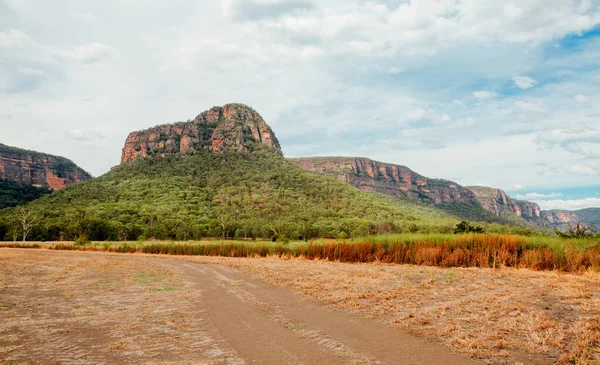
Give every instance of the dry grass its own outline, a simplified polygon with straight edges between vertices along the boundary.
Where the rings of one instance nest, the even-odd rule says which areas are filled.
[[[181,255],[237,257],[264,257],[271,256],[303,258],[354,263],[376,262],[447,267],[476,267],[491,268],[506,267],[527,268],[535,270],[558,270],[568,272],[581,272],[591,269],[600,271],[600,246],[596,243],[589,243],[583,247],[578,247],[575,242],[571,244],[558,245],[551,239],[533,243],[526,237],[514,235],[486,234],[470,234],[466,235],[441,235],[406,237],[402,236],[399,240],[384,240],[375,236],[371,241],[342,242],[338,241],[296,242],[290,245],[284,245],[267,242],[224,241],[181,243],[158,241],[139,243],[104,243],[100,245],[78,246],[64,242],[46,243],[1,243],[0,247],[43,248],[58,250],[74,250]]]
[[[410,265],[364,264],[346,264],[318,261],[270,259],[266,260],[206,258],[185,258],[194,261],[217,263],[248,272],[261,279],[287,288],[333,307],[361,313],[369,317],[383,320],[390,325],[408,330],[415,334],[441,340],[456,351],[497,364],[513,364],[521,362],[527,364],[600,364],[600,275],[590,272],[582,275],[509,269],[497,270],[488,269],[419,267]]]

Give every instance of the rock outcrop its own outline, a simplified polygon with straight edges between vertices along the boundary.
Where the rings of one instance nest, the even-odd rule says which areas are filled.
[[[30,185],[46,189],[59,190],[71,184],[90,179],[91,175],[84,171],[71,161],[65,158],[33,151],[25,150],[0,144],[0,180],[4,180],[9,182],[26,185]]]
[[[596,226],[597,229],[600,228],[600,208],[588,208],[574,211],[556,210],[542,211],[542,217],[552,226],[563,228],[568,227],[568,225],[575,226],[578,222],[582,222],[585,226]]]
[[[580,221],[587,225],[600,225],[600,208],[594,208],[575,211],[564,211],[558,210],[542,211],[539,205],[532,202],[513,199],[500,189],[478,186],[471,186],[465,187],[450,181],[427,178],[404,166],[374,161],[367,158],[345,157],[312,157],[308,158],[293,158],[289,160],[305,170],[325,175],[351,185],[363,191],[373,191],[393,196],[408,198],[419,203],[427,203],[448,208],[460,205],[465,209],[471,209],[477,217],[477,209],[486,211],[498,217],[508,218],[512,214],[540,227],[547,228],[556,227],[562,229],[569,224],[573,225]]]
[[[216,153],[222,153],[226,151],[248,151],[249,144],[260,143],[281,154],[281,148],[273,131],[258,113],[250,107],[240,104],[228,104],[222,107],[214,107],[202,113],[192,120],[159,126],[145,130],[131,133],[127,138],[122,153],[121,163],[133,161],[153,156],[164,156],[170,154],[190,154],[202,149],[206,149]]]
[[[290,160],[305,170],[323,174],[354,186],[362,191],[373,191],[394,196],[403,196],[422,203],[430,203],[436,205],[454,204],[458,203],[465,204],[476,204],[477,200],[475,195],[469,190],[451,181],[426,178],[404,166],[374,161],[367,158],[341,157],[313,157],[311,158],[295,158]]]
[[[513,199],[506,194],[503,190],[480,186],[468,186],[466,188],[472,191],[476,195],[479,202],[484,209],[498,216],[507,211],[515,214],[520,217],[530,217],[536,219],[541,217],[541,210],[538,204],[530,202]]]

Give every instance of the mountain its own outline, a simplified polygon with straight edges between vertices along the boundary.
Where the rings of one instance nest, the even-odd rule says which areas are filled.
[[[23,204],[47,194],[54,190],[60,190],[72,184],[91,179],[90,175],[71,161],[65,158],[38,152],[26,150],[0,144],[0,209]]]
[[[477,202],[476,196],[469,190],[451,181],[427,178],[404,166],[379,162],[366,158],[344,157],[310,157],[306,158],[295,158],[289,159],[305,170],[329,176],[364,191],[374,191],[388,195],[406,197],[418,202],[437,205],[457,203],[472,204]]]
[[[281,148],[273,131],[255,110],[242,104],[228,104],[222,107],[214,107],[198,115],[194,120],[162,125],[142,131],[134,132],[127,137],[122,153],[121,163],[133,161],[151,156],[164,156],[170,154],[188,155],[202,149],[204,149],[217,153],[228,151],[248,152],[248,143],[259,142],[281,155]]]
[[[574,211],[558,210],[554,210],[542,211],[542,217],[553,226],[560,228],[564,228],[570,224],[573,226],[580,222],[588,226],[594,225],[598,228],[600,228],[600,208],[588,208]]]
[[[70,160],[63,157],[56,156],[39,152],[27,150],[0,144],[0,179],[24,185],[30,185],[41,188],[56,190],[60,190],[71,184],[76,183],[90,179],[90,175]]]
[[[309,157],[288,159],[304,170],[331,177],[366,192],[376,192],[420,204],[428,204],[445,211],[461,219],[465,219],[516,225],[530,228],[539,227],[543,229],[554,228],[564,229],[569,223],[574,224],[580,221],[587,225],[600,225],[600,208],[581,211],[542,211],[536,203],[514,199],[509,196],[502,190],[483,186],[470,186],[464,187],[452,181],[424,177],[405,166],[380,162],[360,157]]]
[[[305,170],[334,178],[341,182],[351,185],[364,192],[375,192],[396,197],[403,201],[408,201],[420,204],[429,204],[460,219],[465,219],[505,224],[514,224],[528,226],[527,222],[517,217],[504,216],[485,209],[480,203],[476,194],[472,191],[452,181],[424,177],[405,166],[386,163],[360,157],[309,157],[307,158],[294,158],[288,159]]]
[[[503,190],[481,186],[467,186],[466,188],[473,192],[484,209],[498,216],[500,216],[506,212],[514,214],[527,220],[532,221],[539,225],[543,226],[547,223],[542,216],[540,206],[535,203],[513,199],[506,194]]]
[[[208,236],[241,237],[260,237],[278,239],[325,237],[345,237],[394,232],[449,232],[458,221],[457,217],[436,208],[409,204],[375,192],[367,193],[331,178],[305,171],[283,157],[275,134],[255,110],[240,104],[229,104],[210,109],[188,122],[160,126],[129,134],[123,149],[123,162],[100,177],[71,186],[32,202],[28,206],[39,218],[40,223],[32,233],[31,238],[41,240],[74,239],[85,233],[92,240],[117,239],[136,239],[141,236],[165,239],[197,239]],[[11,219],[9,212],[0,211],[0,228]]]

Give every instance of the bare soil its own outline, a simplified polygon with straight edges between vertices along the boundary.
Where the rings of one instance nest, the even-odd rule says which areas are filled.
[[[477,364],[477,360],[453,352],[433,337],[416,337],[402,328],[393,328],[377,318],[366,318],[356,299],[322,300],[333,287],[323,277],[324,272],[339,270],[347,281],[349,273],[363,279],[366,286],[375,285],[380,278],[368,279],[375,265],[366,266],[248,259],[200,258],[15,249],[0,249],[0,360],[7,364],[104,364],[127,363],[166,364]],[[351,285],[341,281],[331,295],[336,296]]]

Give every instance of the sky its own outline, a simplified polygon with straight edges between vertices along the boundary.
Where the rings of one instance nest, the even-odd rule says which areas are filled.
[[[575,209],[600,206],[600,0],[378,0],[225,0],[221,1],[139,0],[66,1],[0,0],[0,143],[65,156],[98,177],[119,163],[121,150],[128,133],[166,123],[190,119],[213,106],[237,101],[254,107],[274,129],[286,156],[362,156],[409,167],[425,176],[452,180],[464,185],[484,185],[503,189],[513,197],[538,202],[543,209]]]

